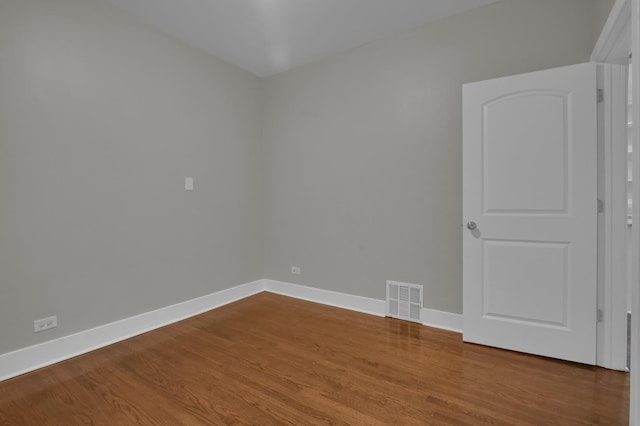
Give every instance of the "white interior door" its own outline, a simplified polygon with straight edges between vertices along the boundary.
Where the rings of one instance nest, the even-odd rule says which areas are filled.
[[[464,214],[463,259],[464,341],[595,365],[596,347],[597,264],[597,153],[596,64],[588,63],[468,84],[463,87],[464,120],[463,177]]]

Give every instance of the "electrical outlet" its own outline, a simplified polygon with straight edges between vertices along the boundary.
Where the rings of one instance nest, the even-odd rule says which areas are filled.
[[[291,273],[295,275],[300,275],[301,273],[301,268],[299,267],[293,266],[291,269]]]
[[[57,316],[52,316],[50,317],[44,318],[42,319],[34,320],[34,332],[40,332],[49,329],[57,327]]]

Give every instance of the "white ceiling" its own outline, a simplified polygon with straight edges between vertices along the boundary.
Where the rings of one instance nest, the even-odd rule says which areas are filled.
[[[231,63],[262,77],[267,76],[376,40],[417,27],[423,24],[491,3],[497,0],[108,0],[113,4],[166,32]]]

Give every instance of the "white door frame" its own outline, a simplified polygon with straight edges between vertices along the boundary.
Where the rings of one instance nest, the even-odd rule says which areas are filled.
[[[640,58],[640,0],[617,0],[598,40],[592,56],[592,60],[612,64],[626,64],[629,51],[633,54],[633,58]],[[631,368],[630,410],[629,421],[630,426],[640,426],[640,369],[637,362],[640,358],[640,277],[638,264],[640,263],[640,200],[640,185],[635,184],[633,188],[633,221],[635,225],[632,229],[631,260],[633,265],[632,288],[632,330],[631,353],[633,364]],[[632,135],[633,141],[633,182],[640,182],[640,132],[638,126],[634,126]],[[633,92],[633,102],[634,106],[640,106],[640,67],[634,66],[632,78]],[[640,123],[640,108],[635,107],[633,111],[633,123]],[[609,291],[614,291],[610,286]]]
[[[623,371],[626,369],[627,347],[627,309],[626,303],[628,277],[627,272],[627,143],[627,65],[601,64],[598,75],[598,87],[604,90],[604,101],[598,104],[599,127],[598,132],[598,199],[603,201],[604,207],[598,218],[598,308],[601,313],[601,318],[597,325],[597,366]]]
[[[627,147],[627,114],[626,110],[628,77],[627,73],[628,57],[631,50],[631,2],[626,0],[616,2],[591,57],[592,61],[602,63],[599,75],[598,87],[604,90],[604,100],[599,106],[599,157],[599,173],[598,198],[604,202],[604,211],[599,215],[598,268],[598,309],[603,313],[597,328],[597,365],[610,369],[625,370],[626,366],[627,332],[627,305],[626,298],[627,284],[631,277],[627,277],[627,195],[626,191]]]
[[[632,332],[631,350],[632,362],[630,402],[630,426],[640,426],[640,369],[637,361],[640,359],[640,273],[639,269],[640,257],[640,204],[640,157],[640,130],[638,125],[634,125],[632,130],[633,146],[633,179],[635,183],[633,187],[633,215],[632,242],[631,246],[633,267],[632,292],[632,322],[631,326]],[[634,58],[640,59],[640,0],[632,0],[632,53]],[[634,65],[632,69],[633,103],[636,106],[633,110],[633,122],[640,124],[640,67]]]

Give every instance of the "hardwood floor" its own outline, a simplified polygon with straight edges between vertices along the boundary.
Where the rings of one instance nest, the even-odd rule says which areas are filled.
[[[136,424],[165,425],[234,424],[466,425],[627,425],[629,379],[628,374],[462,343],[460,335],[397,320],[366,315],[266,293],[262,293],[236,303],[20,377],[0,382],[0,425],[123,425]]]

